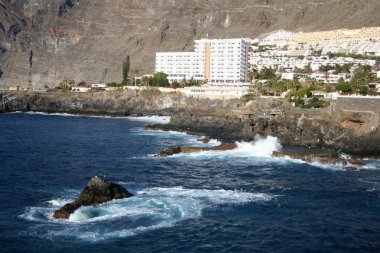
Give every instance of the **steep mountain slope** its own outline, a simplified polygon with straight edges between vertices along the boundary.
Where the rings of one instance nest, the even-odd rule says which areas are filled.
[[[238,37],[254,37],[264,33],[280,29],[311,31],[341,28],[360,28],[364,26],[380,26],[380,4],[378,0],[208,0],[58,0],[0,0],[0,76],[0,86],[14,85],[39,87],[45,84],[56,85],[61,79],[117,81],[121,80],[121,62],[127,54],[131,55],[132,67],[139,68],[141,72],[152,72],[154,68],[155,51],[178,50],[192,50],[194,39],[210,36],[219,38]]]

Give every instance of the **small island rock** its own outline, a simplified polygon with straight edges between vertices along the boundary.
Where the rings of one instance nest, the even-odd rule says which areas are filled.
[[[59,219],[68,219],[73,212],[77,209],[82,206],[86,206],[95,205],[107,202],[116,199],[120,199],[132,197],[133,195],[124,188],[118,184],[110,183],[100,178],[95,176],[89,181],[81,193],[78,199],[71,203],[67,204],[60,209],[54,212],[53,217]]]

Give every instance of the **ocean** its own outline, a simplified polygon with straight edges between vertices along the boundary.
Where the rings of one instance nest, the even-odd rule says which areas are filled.
[[[181,146],[218,145],[218,139],[206,144],[199,141],[199,137],[176,132],[144,131],[144,125],[154,122],[169,122],[169,117],[128,118],[92,117],[59,114],[15,113],[0,115],[0,252],[238,252],[380,252],[380,161],[367,159],[360,171],[347,171],[340,165],[309,164],[298,160],[271,157],[272,152],[282,148],[275,137],[257,138],[253,143],[238,143],[238,149],[230,151],[211,151],[161,158],[153,155],[169,147]],[[130,199],[116,200],[96,206],[79,208],[68,220],[54,220],[51,213],[77,197],[89,179],[96,175],[122,185],[136,195]]]

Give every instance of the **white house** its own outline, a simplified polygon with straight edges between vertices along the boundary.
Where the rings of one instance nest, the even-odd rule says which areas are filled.
[[[294,73],[292,72],[288,73],[282,73],[282,75],[281,79],[288,80],[293,80],[294,78]]]
[[[94,90],[105,90],[107,87],[108,86],[104,83],[95,83],[91,85],[91,88]]]
[[[74,92],[85,93],[90,91],[91,89],[92,88],[85,87],[81,87],[77,86],[79,87],[72,87],[72,90],[70,91]]]

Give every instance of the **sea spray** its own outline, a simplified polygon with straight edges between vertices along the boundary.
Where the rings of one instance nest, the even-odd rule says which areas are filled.
[[[184,154],[182,153],[171,156],[172,157],[185,157],[210,158],[216,158],[220,159],[233,157],[236,158],[244,158],[255,157],[268,158],[272,157],[273,152],[281,150],[282,146],[278,141],[277,137],[268,136],[264,137],[256,136],[254,142],[236,142],[237,148],[232,150],[220,151],[215,150],[211,151],[201,151],[192,153],[188,153]]]
[[[238,149],[240,153],[260,157],[271,157],[273,153],[273,152],[281,150],[282,147],[277,138],[272,136],[262,137],[258,135],[257,134],[254,141],[250,143],[244,142],[237,142]]]

